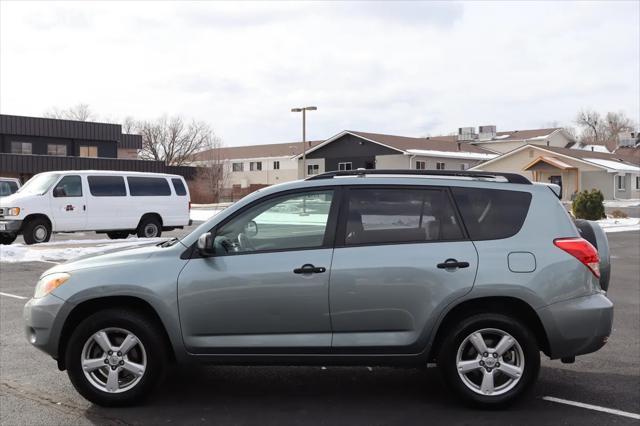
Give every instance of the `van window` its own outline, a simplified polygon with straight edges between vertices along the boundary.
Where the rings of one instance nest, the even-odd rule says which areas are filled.
[[[442,190],[395,188],[389,189],[366,188],[349,190],[348,213],[345,238],[345,245],[436,241],[455,240],[463,238],[463,234],[455,214],[455,211],[446,192]]]
[[[0,196],[7,196],[12,194],[16,192],[18,189],[17,183],[12,181],[0,181]]]
[[[472,240],[488,240],[508,238],[519,232],[527,215],[531,200],[531,194],[527,192],[489,189],[453,187],[452,191],[467,229]]]
[[[167,196],[171,195],[169,184],[165,178],[141,177],[132,177],[130,175],[127,179],[129,187],[130,196]]]
[[[181,179],[177,178],[172,178],[172,182],[176,195],[181,196],[187,195],[186,194],[186,190],[183,183]]]
[[[122,196],[126,196],[126,191],[123,176],[88,176],[88,180],[90,191],[93,196],[101,197]]]
[[[76,175],[71,176],[67,176],[63,177],[53,189],[53,197],[82,197],[82,184],[81,177]]]

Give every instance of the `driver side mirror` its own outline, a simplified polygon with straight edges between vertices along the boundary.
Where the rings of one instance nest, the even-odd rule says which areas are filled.
[[[201,255],[206,256],[211,256],[215,254],[214,242],[214,238],[212,232],[206,232],[199,237],[197,243],[197,248]]]

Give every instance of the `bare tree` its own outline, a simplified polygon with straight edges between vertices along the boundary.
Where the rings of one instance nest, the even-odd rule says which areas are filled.
[[[210,200],[213,202],[220,202],[225,185],[227,176],[225,169],[224,159],[221,154],[222,142],[219,138],[214,137],[209,149],[208,149],[197,154],[199,165],[198,169],[197,180],[201,186],[197,187],[205,194],[199,194],[204,199]]]
[[[56,107],[51,108],[43,114],[45,118],[63,119],[81,121],[93,121],[97,119],[97,117],[91,109],[89,105],[84,103],[80,103],[76,105],[65,109],[63,109]]]
[[[576,120],[576,124],[582,129],[580,142],[584,144],[596,144],[600,145],[604,144],[606,131],[605,127],[605,123],[601,116],[597,111],[589,109],[581,109],[577,115]]]
[[[144,159],[163,161],[170,165],[185,165],[191,161],[195,153],[206,150],[211,147],[216,138],[212,129],[208,124],[202,121],[193,121],[188,124],[179,116],[169,118],[164,116],[154,121],[148,121],[138,122],[137,131],[142,137],[143,144],[140,156]]]
[[[612,152],[618,147],[620,134],[635,128],[635,124],[632,119],[626,116],[624,112],[608,112],[605,117],[607,134],[607,140],[605,143],[608,149]]]

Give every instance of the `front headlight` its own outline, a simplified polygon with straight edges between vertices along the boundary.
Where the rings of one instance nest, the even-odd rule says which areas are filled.
[[[20,213],[21,209],[18,207],[12,207],[14,208],[9,208],[5,209],[4,215],[7,216],[18,216]]]
[[[54,274],[47,275],[41,278],[38,282],[35,289],[34,298],[40,298],[45,296],[66,282],[70,278],[70,274],[66,273],[52,273]]]

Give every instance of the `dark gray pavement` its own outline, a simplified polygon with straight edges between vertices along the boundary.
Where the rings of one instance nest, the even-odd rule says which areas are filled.
[[[216,424],[282,425],[287,424],[366,425],[458,424],[489,425],[499,424],[574,425],[639,424],[635,419],[545,401],[541,397],[550,396],[640,414],[640,232],[609,233],[613,257],[613,275],[609,296],[616,305],[614,331],[608,344],[598,352],[578,358],[575,364],[567,365],[545,359],[538,383],[531,395],[506,411],[477,411],[462,406],[444,385],[436,368],[414,369],[347,367],[205,367],[174,370],[156,394],[143,406],[121,409],[105,409],[92,405],[77,394],[63,372],[59,372],[54,361],[28,344],[24,337],[21,313],[25,300],[0,295],[0,424]],[[0,264],[0,292],[26,297],[31,297],[36,279],[51,264],[35,263]],[[86,238],[96,238],[94,233]]]

